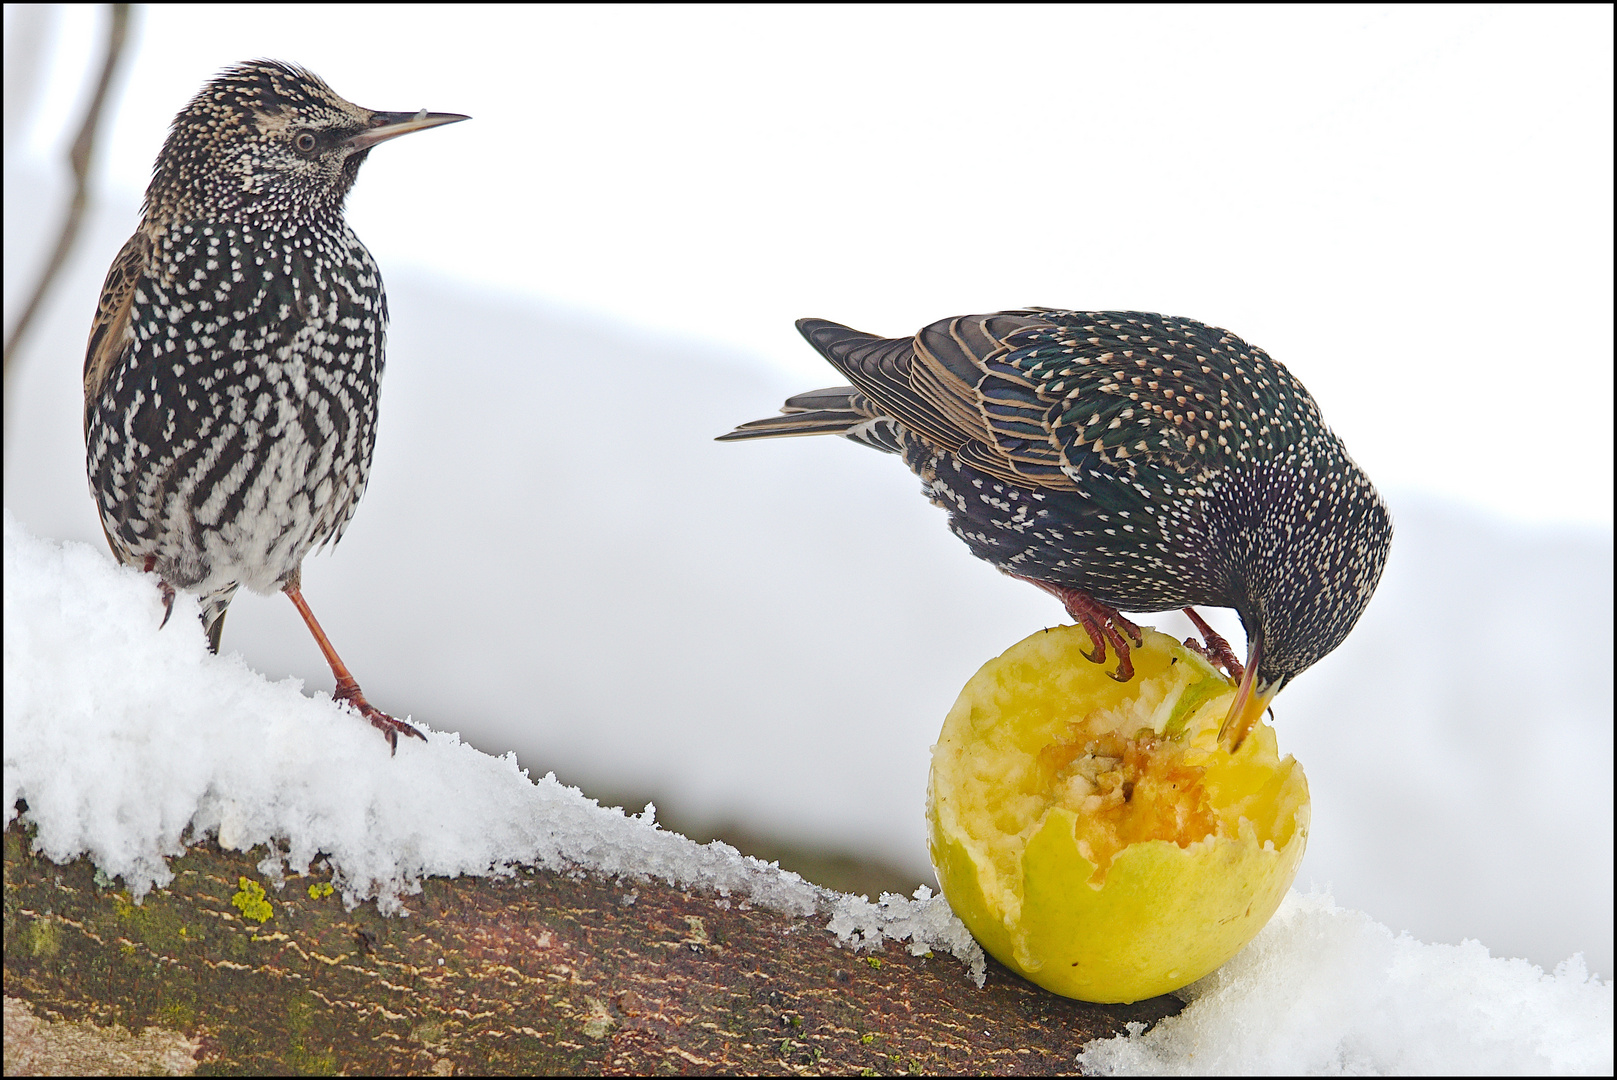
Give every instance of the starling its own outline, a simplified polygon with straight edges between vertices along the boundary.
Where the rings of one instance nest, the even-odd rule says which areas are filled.
[[[377,265],[344,220],[344,201],[371,147],[400,135],[468,118],[459,114],[368,111],[335,94],[318,76],[290,64],[260,60],[228,68],[207,84],[175,118],[153,171],[138,228],[109,268],[90,333],[84,370],[87,473],[108,542],[119,562],[157,573],[169,610],[176,587],[197,594],[211,650],[217,652],[226,608],[240,586],[265,594],[279,588],[296,606],[335,673],[335,699],[349,702],[396,746],[398,735],[425,736],[368,703],[301,595],[301,563],[311,549],[339,540],[366,486],[374,442],[387,319],[386,300]]]
[[[1209,640],[1206,651],[1241,684],[1222,735],[1235,748],[1283,685],[1338,646],[1360,617],[1382,574],[1393,528],[1387,506],[1323,419],[1313,398],[1283,365],[1231,333],[1193,320],[1139,312],[1088,312],[1037,308],[943,319],[907,338],[885,339],[816,318],[796,323],[805,338],[852,384],[788,398],[779,416],[743,424],[720,440],[834,433],[903,458],[932,502],[948,511],[950,528],[980,558],[1057,596],[1091,635],[1090,660],[1103,663],[1108,642],[1118,653],[1117,679],[1131,678],[1128,637],[1139,643],[1138,629],[1118,612],[1185,608]],[[1249,640],[1244,666],[1194,612],[1193,604],[1234,608]]]

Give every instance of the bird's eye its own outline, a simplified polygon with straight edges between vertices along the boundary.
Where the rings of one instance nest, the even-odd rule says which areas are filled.
[[[312,133],[306,132],[302,132],[296,138],[294,144],[298,151],[304,153],[310,153],[316,148],[316,138]]]

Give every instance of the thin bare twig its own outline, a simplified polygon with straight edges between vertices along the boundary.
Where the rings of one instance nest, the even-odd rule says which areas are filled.
[[[75,178],[75,189],[60,230],[56,244],[27,304],[6,338],[3,356],[3,375],[8,388],[14,357],[43,302],[50,292],[76,241],[89,200],[89,174],[96,138],[111,83],[124,50],[131,14],[129,3],[110,4],[110,22],[106,53],[96,88],[83,122],[70,150],[69,159]]]

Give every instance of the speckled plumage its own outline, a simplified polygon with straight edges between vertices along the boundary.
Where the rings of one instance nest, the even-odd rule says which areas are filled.
[[[174,120],[148,186],[140,224],[109,270],[91,332],[84,369],[87,471],[108,542],[120,561],[158,572],[165,585],[196,592],[215,649],[226,608],[237,589],[297,592],[302,560],[311,550],[341,537],[367,484],[374,443],[388,308],[378,267],[344,219],[344,201],[371,146],[397,135],[465,118],[453,114],[381,113],[355,106],[301,67],[257,60],[227,70],[208,83]]]
[[[1323,419],[1312,397],[1284,366],[1230,333],[1192,320],[1145,313],[1032,309],[941,320],[910,338],[884,339],[821,320],[800,320],[802,334],[853,384],[789,398],[782,415],[743,425],[725,439],[832,433],[901,455],[933,502],[948,511],[950,527],[977,555],[1010,574],[1083,593],[1116,610],[1157,611],[1192,605],[1224,606],[1239,612],[1251,642],[1262,642],[1256,674],[1260,690],[1271,693],[1340,644],[1367,605],[1383,571],[1392,525],[1384,503]]]

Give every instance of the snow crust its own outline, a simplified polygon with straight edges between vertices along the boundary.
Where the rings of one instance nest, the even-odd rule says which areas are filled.
[[[1090,1042],[1077,1058],[1084,1072],[1114,1075],[1287,1074],[1312,1075],[1504,1074],[1609,1075],[1613,1068],[1613,983],[1590,978],[1580,953],[1560,963],[1551,975],[1525,960],[1497,958],[1474,939],[1455,945],[1421,943],[1406,934],[1396,935],[1364,913],[1337,907],[1326,893],[1299,894],[1294,889],[1255,940],[1223,968],[1177,993],[1188,1007],[1145,1032],[1143,1024],[1129,1024],[1130,1035]]]
[[[322,692],[306,698],[297,678],[271,683],[248,668],[238,654],[208,655],[193,597],[180,593],[166,629],[154,580],[79,542],[58,544],[28,536],[7,509],[4,516],[4,802],[8,826],[25,800],[37,851],[60,863],[87,855],[105,876],[121,878],[136,899],[173,879],[166,860],[210,834],[227,850],[269,849],[257,868],[275,883],[322,860],[349,909],[371,898],[385,914],[400,915],[426,875],[510,875],[519,864],[553,870],[584,869],[629,879],[657,878],[677,887],[704,889],[790,915],[829,917],[826,927],[855,949],[879,949],[888,940],[903,942],[917,955],[936,948],[960,957],[979,986],[984,979],[984,954],[941,899],[922,886],[913,899],[887,893],[878,901],[833,892],[719,842],[703,845],[657,827],[652,804],[637,815],[601,806],[550,774],[535,782],[510,753],[496,758],[462,743],[456,733],[427,730],[428,742],[401,738],[396,757],[376,729]]]
[[[979,986],[986,974],[983,954],[941,896],[884,894],[878,901],[832,892],[719,843],[701,845],[656,826],[654,806],[634,815],[600,805],[550,775],[533,781],[510,754],[495,758],[462,743],[456,733],[427,730],[429,741],[401,740],[393,758],[379,732],[322,692],[306,698],[297,678],[271,683],[234,655],[209,656],[191,597],[179,595],[168,627],[158,632],[162,605],[151,577],[116,565],[104,550],[29,537],[7,510],[4,516],[4,798],[8,825],[25,802],[37,849],[59,863],[87,855],[104,875],[121,878],[137,898],[172,879],[166,860],[210,834],[231,850],[268,849],[258,868],[272,881],[322,862],[349,907],[374,898],[383,912],[403,917],[424,876],[509,874],[522,864],[551,870],[586,869],[631,880],[658,879],[805,918],[814,917],[851,948],[874,949],[895,941],[917,954],[936,948],[958,956]],[[1526,961],[1492,957],[1482,944],[1434,945],[1396,935],[1366,914],[1337,907],[1328,895],[1292,893],[1259,937],[1224,968],[1179,993],[1188,1008],[1151,1029],[1089,1044],[1075,1063],[1086,1071],[1112,1073],[1270,1072],[1307,1074],[1439,1072],[1609,1074],[1613,1068],[1613,983],[1590,978],[1580,953],[1548,973]]]

